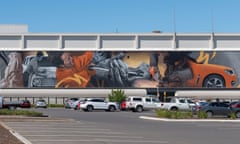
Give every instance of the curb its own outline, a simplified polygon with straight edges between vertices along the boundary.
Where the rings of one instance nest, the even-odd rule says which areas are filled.
[[[1,125],[7,130],[20,141],[25,144],[32,144],[30,141],[25,138],[15,131],[13,130],[2,122],[0,122],[0,126]]]
[[[240,122],[240,118],[239,120],[224,120],[220,119],[222,120],[214,119],[174,119],[160,118],[145,116],[139,116],[140,119],[153,120],[158,121],[173,122],[227,122],[236,123]]]

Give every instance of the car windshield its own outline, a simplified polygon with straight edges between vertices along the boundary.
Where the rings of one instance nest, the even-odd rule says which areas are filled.
[[[152,101],[155,102],[160,102],[159,99],[155,98],[153,98]]]
[[[38,100],[38,102],[45,102],[45,100]]]
[[[49,60],[47,56],[43,56],[38,63],[39,66],[50,67],[50,66],[54,66]]]

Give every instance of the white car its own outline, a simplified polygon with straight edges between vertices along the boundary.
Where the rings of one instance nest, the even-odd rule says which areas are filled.
[[[179,110],[193,111],[192,110],[196,109],[196,104],[189,99],[185,98],[184,98],[168,97],[166,100],[166,102],[161,102],[156,106],[161,109],[176,111]]]
[[[117,110],[118,108],[117,103],[115,102],[109,102],[101,98],[88,98],[84,99],[84,100],[80,102],[80,109],[84,110],[85,111],[90,111],[90,112],[94,110],[103,110],[110,111],[112,112]]]
[[[67,109],[75,109],[75,110],[79,109],[79,103],[85,99],[77,98],[69,98],[71,99],[67,99],[64,103],[64,107]]]
[[[141,112],[145,110],[153,109],[157,108],[157,106],[158,100],[154,97],[149,97],[133,96],[129,96],[127,99],[126,105],[127,109],[132,110],[134,112]]]
[[[37,100],[36,105],[35,109],[36,108],[47,108],[47,104],[45,100],[41,99],[42,100]]]

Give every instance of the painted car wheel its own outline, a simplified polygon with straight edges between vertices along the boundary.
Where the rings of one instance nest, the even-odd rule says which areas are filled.
[[[224,79],[222,77],[218,75],[211,75],[209,76],[204,80],[203,87],[212,88],[222,88],[226,86],[225,83]]]

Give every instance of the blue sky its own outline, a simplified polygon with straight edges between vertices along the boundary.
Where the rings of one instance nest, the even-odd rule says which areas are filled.
[[[30,32],[70,32],[93,33],[109,33],[113,32],[128,33],[142,33],[150,32],[154,30],[160,30],[163,32],[174,32],[174,20],[175,24],[176,32],[180,33],[182,32],[187,33],[210,32],[212,31],[217,32],[235,33],[240,32],[240,0],[2,0],[0,6],[0,24],[28,24]]]

